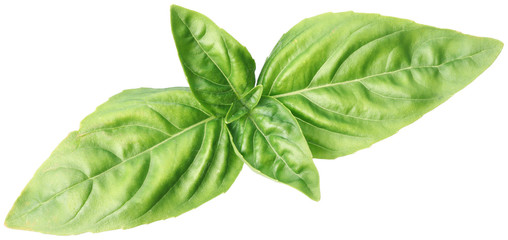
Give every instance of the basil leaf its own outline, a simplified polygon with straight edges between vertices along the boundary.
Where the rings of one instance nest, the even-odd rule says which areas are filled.
[[[263,89],[262,85],[258,85],[252,89],[247,93],[240,99],[236,100],[231,106],[229,110],[226,115],[225,119],[226,123],[230,123],[240,118],[246,114],[255,107],[258,103],[262,95]]]
[[[270,97],[262,97],[257,106],[248,114],[242,118],[228,125],[236,150],[243,156],[245,163],[257,172],[269,178],[289,185],[301,191],[312,199],[317,201],[320,199],[319,180],[318,172],[313,162],[311,153],[297,122],[291,114],[289,110],[276,100]]]
[[[171,88],[167,89],[140,89],[128,90],[116,95],[83,120],[80,130],[72,133],[59,145],[49,158],[37,171],[14,205],[5,222],[8,227],[61,235],[95,232],[121,228],[128,228],[179,215],[196,207],[225,191],[229,188],[241,170],[243,163],[235,154],[229,141],[229,135],[223,119],[212,117],[202,110],[187,88]]]
[[[372,14],[345,12],[343,13],[328,13],[304,20],[292,28],[288,33],[284,34],[269,57],[260,74],[259,83],[264,86],[264,94],[272,96],[282,102],[297,118],[315,158],[326,158],[330,159],[349,154],[366,147],[397,132],[401,128],[411,123],[446,100],[473,80],[493,63],[504,45],[495,39],[475,37],[454,31],[417,24],[411,21]]]
[[[174,5],[171,8],[171,19],[172,31],[180,59],[191,89],[194,95],[199,102],[216,116],[224,116],[227,112],[233,102],[238,99],[255,85],[255,63],[247,49],[239,43],[230,35],[205,16],[199,13]]]

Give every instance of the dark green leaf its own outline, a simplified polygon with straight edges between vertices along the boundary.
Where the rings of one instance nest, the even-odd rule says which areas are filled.
[[[181,62],[192,91],[198,101],[216,116],[224,116],[232,103],[253,87],[255,83],[255,63],[247,49],[239,43],[230,35],[205,16],[199,13],[174,5],[171,8],[171,22],[173,35]]]
[[[320,200],[319,179],[318,172],[313,162],[311,153],[297,122],[291,114],[289,110],[276,100],[270,97],[262,97],[257,106],[248,114],[242,118],[228,125],[234,144],[239,152],[243,157],[246,163],[257,172],[272,179],[289,185],[299,190],[315,201]]]
[[[5,222],[8,227],[61,235],[95,232],[121,228],[128,228],[179,215],[196,207],[227,190],[233,182],[240,171],[243,163],[236,155],[230,142],[226,126],[222,119],[209,116],[194,99],[188,88],[171,88],[169,89],[137,89],[125,91],[113,97],[84,120],[79,131],[73,132],[64,140],[38,170],[14,205]]]
[[[493,63],[504,45],[495,39],[470,36],[454,31],[417,24],[411,21],[372,14],[345,12],[343,13],[328,13],[307,19],[298,24],[282,37],[267,60],[261,72],[259,83],[264,86],[264,94],[272,96],[282,102],[297,118],[315,158],[334,158],[355,152],[395,133],[403,127],[411,123],[446,100],[473,80]]]

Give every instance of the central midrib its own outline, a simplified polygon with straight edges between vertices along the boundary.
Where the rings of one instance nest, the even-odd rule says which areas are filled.
[[[275,98],[279,98],[293,95],[300,94],[304,92],[310,91],[323,88],[330,87],[358,82],[371,78],[380,76],[393,74],[404,71],[414,69],[415,69],[438,68],[442,66],[453,62],[458,61],[469,58],[471,58],[476,55],[480,54],[491,49],[486,49],[470,55],[461,57],[437,65],[421,66],[411,66],[404,68],[399,69],[392,71],[381,73],[371,75],[360,78],[349,80],[348,81],[332,83],[314,87],[301,89],[296,91],[275,95],[271,96]]]

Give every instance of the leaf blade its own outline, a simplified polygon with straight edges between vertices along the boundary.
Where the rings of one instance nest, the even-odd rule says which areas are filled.
[[[247,49],[243,46],[230,35],[205,16],[199,13],[174,5],[171,6],[171,22],[173,35],[180,59],[192,91],[199,102],[215,115],[220,116],[224,116],[228,110],[230,105],[253,87],[255,83],[255,78],[254,73],[255,67],[255,63]]]
[[[372,14],[364,14],[348,12],[323,14],[303,21],[283,36],[269,58],[261,73],[259,83],[272,90],[263,93],[271,95],[281,101],[297,118],[315,158],[332,159],[352,153],[394,134],[401,128],[411,123],[446,100],[473,80],[493,62],[502,48],[502,43],[494,39],[474,37],[454,31],[417,24],[411,21]],[[311,63],[304,59],[314,59]]]
[[[225,191],[229,188],[240,171],[243,164],[232,149],[223,119],[211,117],[200,110],[200,106],[193,98],[189,90],[182,88],[173,89],[141,89],[129,90],[113,97],[85,119],[79,131],[71,133],[57,148],[46,162],[41,166],[14,205],[5,222],[8,227],[61,235],[103,231],[121,228],[128,228],[179,215],[198,206]],[[140,121],[153,128],[139,127],[131,123]],[[165,127],[169,135],[158,131]],[[147,102],[151,102],[152,108],[148,107]],[[122,124],[130,126],[122,129]]]
[[[273,180],[281,182],[293,187],[305,194],[315,201],[320,200],[319,181],[319,176],[316,168],[312,160],[311,153],[296,120],[292,117],[290,112],[281,103],[274,99],[269,97],[262,97],[257,106],[248,114],[242,118],[228,125],[235,148],[240,154],[248,165],[257,172]]]

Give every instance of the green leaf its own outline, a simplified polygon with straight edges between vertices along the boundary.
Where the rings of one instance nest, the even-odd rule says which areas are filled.
[[[415,23],[411,21],[378,15],[345,12],[343,13],[328,13],[304,20],[295,26],[281,38],[269,57],[261,72],[259,81],[264,87],[264,94],[272,96],[282,102],[293,114],[297,119],[315,158],[334,158],[352,153],[368,146],[395,133],[403,127],[411,123],[449,98],[472,81],[491,65],[501,51],[503,44],[495,39],[470,36],[452,30],[440,29]]]
[[[236,150],[243,156],[245,162],[253,169],[257,172],[269,178],[289,185],[301,191],[312,199],[317,201],[320,199],[319,180],[318,172],[313,162],[311,153],[297,122],[291,114],[289,110],[276,100],[270,97],[262,97],[258,105],[248,114],[242,118],[228,125]]]
[[[167,89],[140,89],[128,90],[116,95],[83,120],[80,130],[72,133],[63,141],[37,171],[15,203],[5,222],[7,227],[61,235],[76,234],[87,232],[96,232],[121,228],[128,228],[179,215],[196,207],[227,190],[240,172],[243,163],[236,155],[230,142],[226,126],[222,119],[209,116],[194,99],[188,88],[171,88]]]
[[[189,83],[191,89],[197,100],[206,108],[216,116],[224,116],[227,112],[233,102],[238,99],[255,85],[255,63],[247,49],[243,46],[224,30],[220,28],[207,17],[199,13],[175,5],[171,5],[171,22],[173,35],[181,62]]]
[[[252,89],[247,93],[240,99],[236,100],[231,106],[229,110],[226,115],[225,119],[226,123],[230,123],[242,117],[255,107],[258,103],[262,95],[263,89],[263,85],[258,85]]]

